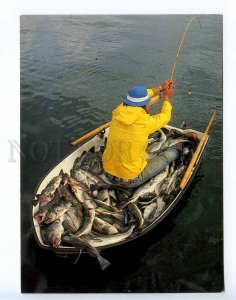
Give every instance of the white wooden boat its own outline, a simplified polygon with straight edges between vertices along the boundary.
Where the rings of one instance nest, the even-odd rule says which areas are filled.
[[[41,192],[47,185],[53,177],[57,176],[62,169],[65,173],[69,173],[73,166],[75,159],[81,155],[84,151],[88,151],[95,146],[95,151],[99,151],[100,147],[104,146],[105,140],[109,131],[109,127],[101,134],[97,135],[78,147],[55,166],[51,169],[41,181],[35,191],[35,195],[40,194]],[[174,208],[179,202],[182,198],[186,191],[189,187],[196,173],[201,161],[206,146],[209,139],[209,135],[208,135],[204,142],[195,164],[192,170],[191,175],[188,179],[184,189],[180,189],[174,199],[160,215],[149,225],[143,230],[138,233],[132,235],[127,239],[125,239],[117,243],[102,247],[100,249],[113,247],[119,245],[124,244],[138,238],[146,233],[155,227],[163,221],[166,217]],[[33,218],[34,214],[38,209],[38,205],[36,206],[32,206],[32,224],[34,227],[34,235],[37,242],[40,247],[46,250],[50,250],[55,252],[58,254],[74,254],[78,253],[78,249],[74,247],[70,246],[61,246],[56,249],[50,246],[45,244],[42,238],[41,234],[41,230],[37,220]],[[192,132],[196,133],[199,140],[202,140],[203,133],[192,129],[187,129],[183,130],[179,128],[171,126],[165,126],[166,129],[172,129],[177,130],[184,134]]]

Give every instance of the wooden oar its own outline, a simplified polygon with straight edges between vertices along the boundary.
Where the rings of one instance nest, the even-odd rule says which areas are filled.
[[[72,146],[76,145],[81,142],[94,136],[100,132],[104,129],[108,128],[110,126],[110,122],[108,122],[104,124],[88,133],[83,136],[72,142],[71,143]],[[160,95],[159,95],[152,97],[150,102],[147,106],[146,104],[146,111],[148,112],[150,107],[161,99]]]
[[[161,97],[161,95],[157,95],[153,97],[152,96],[151,100],[145,107],[146,112],[149,113],[150,108],[151,106],[159,101],[160,101]]]
[[[188,167],[180,184],[180,188],[183,190],[188,180],[191,175],[193,168],[198,158],[204,144],[208,135],[209,130],[213,123],[216,115],[216,111],[215,111],[212,116],[204,133],[203,134],[203,135],[191,160]]]
[[[71,145],[76,145],[81,142],[89,138],[94,136],[100,132],[104,129],[108,128],[110,126],[110,122],[108,122],[99,127],[86,134],[83,136],[72,142],[71,141]]]

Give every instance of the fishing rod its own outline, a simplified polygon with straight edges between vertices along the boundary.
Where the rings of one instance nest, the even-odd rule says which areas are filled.
[[[196,19],[198,20],[200,27],[201,30],[201,24],[199,18],[197,16],[193,16],[195,17],[192,17],[186,27],[181,39],[179,46],[177,50],[175,59],[173,65],[170,77],[171,80],[173,80],[173,78],[176,67],[180,52],[181,49],[186,35],[192,22]]]

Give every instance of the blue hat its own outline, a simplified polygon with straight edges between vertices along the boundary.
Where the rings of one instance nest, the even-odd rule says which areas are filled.
[[[127,105],[138,107],[143,106],[149,103],[151,100],[148,95],[147,89],[145,87],[141,86],[133,86],[129,91],[127,97],[124,101]]]

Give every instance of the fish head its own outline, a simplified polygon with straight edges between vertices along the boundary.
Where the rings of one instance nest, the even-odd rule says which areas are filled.
[[[80,190],[85,191],[83,190],[87,190],[87,186],[81,182],[76,180],[71,177],[69,177],[68,182],[71,187],[71,190],[75,193],[79,191]]]
[[[45,210],[44,212],[38,213],[35,214],[34,217],[36,219],[39,224],[43,222],[47,212]]]
[[[61,233],[60,233],[56,231],[51,231],[48,235],[47,239],[48,239],[49,244],[54,248],[58,248],[60,246],[61,242]]]
[[[43,240],[47,245],[51,245],[53,248],[57,248],[60,246],[61,242],[61,237],[64,231],[64,229],[60,219],[58,219],[49,225],[44,227],[41,232]]]
[[[50,211],[52,212],[48,212],[45,217],[44,219],[44,223],[48,224],[54,221],[57,217],[57,213],[54,211]]]
[[[52,239],[52,243],[51,241],[53,248],[58,248],[60,246],[61,242],[61,237],[54,237],[56,238]]]
[[[40,205],[43,206],[45,205],[53,199],[54,195],[52,194],[46,194],[48,195],[43,195],[41,196],[39,202],[40,200]]]

